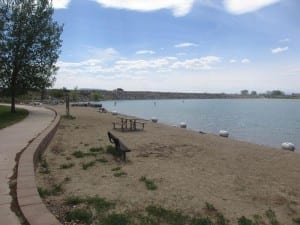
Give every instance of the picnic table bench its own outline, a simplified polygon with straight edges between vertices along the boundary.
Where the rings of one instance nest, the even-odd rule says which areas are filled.
[[[144,130],[145,123],[140,121],[138,120],[140,119],[135,118],[121,117],[117,117],[121,120],[118,122],[113,122],[113,129],[121,129],[121,131],[133,131]],[[140,127],[137,126],[139,123]]]
[[[117,155],[119,155],[122,161],[126,161],[126,152],[130,152],[131,150],[118,138],[110,132],[108,132],[108,137],[110,142],[114,144],[115,144],[115,148],[117,152]]]

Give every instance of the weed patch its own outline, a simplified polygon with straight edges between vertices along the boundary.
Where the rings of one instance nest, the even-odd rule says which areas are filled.
[[[206,217],[194,217],[196,218],[192,218],[190,224],[193,225],[214,225],[214,224],[210,218]]]
[[[73,221],[74,221],[86,224],[91,224],[93,220],[93,216],[92,212],[88,209],[80,208],[76,209],[75,209],[69,212],[66,217],[66,220],[70,222]]]
[[[86,163],[82,163],[82,169],[87,170],[89,168],[94,166],[96,162],[97,161],[93,161]]]
[[[253,224],[252,220],[246,218],[246,217],[243,216],[239,218],[238,221],[238,225],[253,225]]]
[[[99,153],[99,152],[103,152],[104,151],[103,147],[99,147],[95,148],[97,147],[93,147],[89,149],[90,152]]]
[[[73,167],[74,165],[74,163],[66,163],[68,164],[64,164],[60,165],[60,169],[68,169]]]
[[[129,225],[131,224],[131,220],[130,219],[127,215],[123,214],[118,214],[114,213],[112,214],[111,214],[107,216],[102,220],[102,224],[105,225]]]
[[[119,177],[127,175],[127,173],[122,171],[118,172],[115,172],[114,175],[115,177]]]
[[[45,198],[49,196],[56,195],[60,194],[62,191],[62,184],[54,184],[50,189],[42,188],[43,187],[38,187],[38,191],[41,198]]]
[[[47,159],[42,159],[40,162],[40,168],[39,172],[43,174],[49,174],[50,172],[49,165],[47,161],[45,160]]]
[[[109,154],[113,155],[115,157],[120,157],[121,156],[121,152],[117,151],[117,150],[114,146],[110,145],[109,144],[106,148],[106,152]]]
[[[95,160],[98,162],[103,163],[107,163],[109,161],[105,158],[103,157]]]
[[[69,120],[73,120],[77,118],[71,115],[64,115],[62,116],[61,117],[61,118]]]
[[[104,212],[108,210],[114,206],[115,204],[97,196],[93,196],[95,197],[90,197],[86,198],[86,200],[87,204],[88,204],[93,207],[94,207],[94,208],[98,213],[100,212]]]
[[[146,178],[148,177],[143,176],[139,179],[140,181],[145,183],[147,189],[150,190],[155,190],[157,189],[157,185],[155,184],[153,180]]]
[[[206,202],[205,203],[205,210],[209,212],[216,212],[217,211],[215,207],[214,208],[213,204]]]
[[[72,153],[73,156],[77,158],[81,158],[85,157],[85,153],[81,151],[76,151]]]
[[[265,213],[265,214],[269,221],[271,225],[280,225],[276,217],[276,216],[275,212],[271,209],[268,209]]]
[[[68,205],[77,205],[83,203],[85,200],[77,196],[70,196],[65,199],[65,203]]]
[[[159,223],[165,222],[165,223],[173,225],[185,225],[189,219],[189,217],[185,215],[178,211],[174,211],[165,209],[159,206],[157,206],[151,205],[146,208],[146,211],[150,217],[151,216],[156,217]]]
[[[296,218],[294,218],[293,221],[294,222],[297,224],[300,224],[300,217]]]
[[[97,154],[93,152],[88,152],[86,153],[79,150],[80,151],[76,151],[72,153],[73,156],[77,158],[81,158],[90,156],[94,156],[94,158]]]
[[[110,170],[112,171],[117,171],[121,170],[121,167],[116,167],[112,169]]]

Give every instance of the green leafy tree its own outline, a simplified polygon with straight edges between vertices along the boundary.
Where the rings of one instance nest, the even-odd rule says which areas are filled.
[[[20,90],[25,91],[29,89],[44,89],[51,86],[55,79],[54,74],[58,69],[55,64],[59,56],[59,51],[62,42],[60,38],[63,28],[57,22],[53,21],[52,16],[54,11],[51,0],[0,0],[0,87],[9,89],[11,97],[11,112],[15,112],[15,99],[16,95]]]
[[[79,99],[79,91],[77,86],[72,90],[70,92],[70,96],[72,101],[78,101]]]
[[[249,93],[249,91],[247,90],[241,90],[241,95],[248,95]]]
[[[95,91],[93,91],[92,93],[91,91],[90,97],[92,101],[99,101],[101,98],[102,100],[102,98],[101,94]]]

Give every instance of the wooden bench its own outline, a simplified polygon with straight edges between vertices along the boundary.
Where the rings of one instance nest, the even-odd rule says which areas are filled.
[[[115,136],[110,132],[108,132],[108,136],[109,140],[111,143],[115,144],[115,148],[118,154],[119,155],[121,156],[121,160],[124,161],[126,161],[126,152],[130,152],[131,150],[125,145],[120,141],[120,139]]]

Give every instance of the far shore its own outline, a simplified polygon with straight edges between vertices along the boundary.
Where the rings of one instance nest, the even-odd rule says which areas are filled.
[[[71,114],[75,119],[62,119],[57,133],[45,152],[44,158],[49,166],[50,174],[37,173],[37,186],[49,189],[54,184],[63,183],[63,194],[48,197],[45,202],[55,215],[64,220],[63,213],[57,214],[58,209],[67,210],[64,206],[64,199],[68,196],[92,196],[96,195],[115,202],[117,212],[142,212],[147,205],[153,204],[160,205],[168,209],[178,210],[188,215],[199,215],[205,214],[204,206],[206,202],[212,205],[235,225],[238,217],[244,216],[251,219],[255,215],[260,215],[263,221],[268,221],[264,213],[271,208],[274,212],[280,224],[293,224],[293,219],[300,218],[300,166],[300,154],[245,142],[220,137],[216,135],[199,133],[190,130],[147,121],[143,131],[131,132],[120,132],[112,129],[112,122],[119,119],[110,113],[99,113],[96,108],[84,107],[70,107]],[[106,159],[107,163],[97,163],[86,170],[82,169],[82,165],[91,161],[93,157],[76,158],[72,155],[76,151],[89,152],[90,148],[100,147],[105,149],[109,142],[107,136],[109,130],[124,142],[132,150],[127,154],[129,162],[123,163],[104,153],[100,155]],[[147,190],[140,180],[143,176],[153,180],[157,186],[157,190],[151,191]],[[119,166],[124,173],[123,177],[115,177],[111,170]],[[65,105],[52,106],[61,115],[65,115]],[[62,169],[62,165],[68,163],[74,164],[69,169]]]

